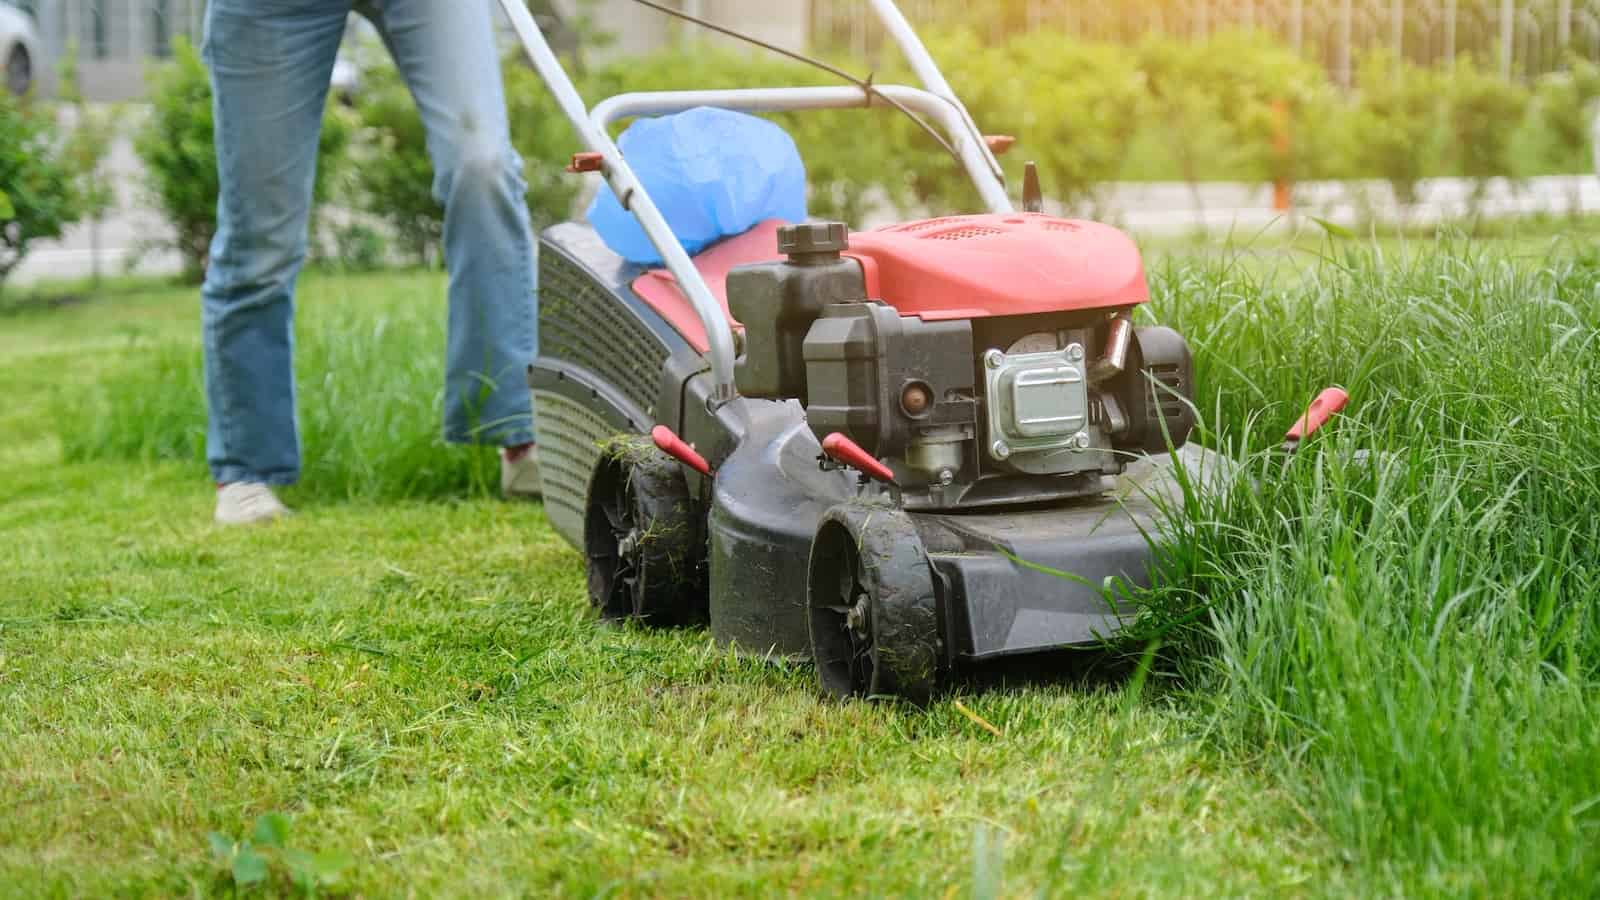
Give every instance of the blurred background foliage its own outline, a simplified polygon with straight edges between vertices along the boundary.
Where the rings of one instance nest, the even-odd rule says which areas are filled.
[[[1474,180],[1476,204],[1494,179],[1594,171],[1592,135],[1600,68],[1580,55],[1538,77],[1507,77],[1496,62],[1462,54],[1447,64],[1423,65],[1381,46],[1356,55],[1346,85],[1324,61],[1263,28],[1212,29],[1201,39],[1159,31],[1094,41],[1062,27],[998,27],[949,15],[922,36],[983,130],[1018,139],[1001,161],[1014,185],[1026,160],[1039,163],[1047,197],[1074,214],[1100,215],[1105,188],[1115,182],[1182,181],[1195,189],[1212,180],[1292,186],[1325,179],[1346,180],[1353,194],[1377,186],[1397,199],[1402,218],[1428,177],[1461,176]],[[328,107],[319,159],[315,254],[354,268],[370,268],[392,259],[436,266],[442,222],[421,124],[405,86],[379,47],[357,93]],[[962,169],[914,123],[888,108],[773,115],[795,139],[807,164],[812,214],[858,224],[873,214],[934,215],[977,209],[977,199]],[[207,77],[192,48],[179,37],[173,57],[150,70],[151,111],[134,138],[154,203],[167,220],[192,278],[202,274],[213,228],[216,186]],[[607,35],[580,21],[580,34],[558,43],[586,100],[626,91],[841,83],[836,76],[775,55],[692,41],[650,54],[599,61],[578,58],[580,49],[605,46]],[[562,171],[572,152],[582,149],[549,93],[516,51],[503,63],[514,141],[526,164],[529,209],[540,226],[581,214],[584,180]],[[896,54],[850,48],[846,40],[816,53],[828,62],[880,82],[915,82]],[[30,127],[0,135],[0,154],[58,143],[47,117],[33,116]],[[7,238],[25,247],[25,228],[47,237],[50,215],[29,216],[15,196]],[[79,204],[35,194],[19,200],[59,210]],[[30,101],[0,98],[15,118]],[[92,192],[67,180],[60,187],[77,198]]]

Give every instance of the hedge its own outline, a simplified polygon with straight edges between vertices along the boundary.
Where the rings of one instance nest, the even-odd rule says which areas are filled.
[[[987,43],[970,30],[931,33],[925,39],[982,128],[1019,139],[1002,162],[1014,184],[1025,160],[1038,161],[1047,194],[1076,211],[1094,214],[1104,186],[1119,180],[1240,180],[1290,183],[1323,178],[1382,179],[1403,203],[1415,202],[1419,181],[1435,175],[1467,175],[1483,187],[1493,178],[1590,169],[1588,115],[1600,87],[1596,68],[1583,62],[1533,85],[1504,81],[1468,58],[1446,71],[1422,69],[1376,53],[1359,61],[1359,81],[1352,91],[1338,91],[1321,68],[1258,32],[1225,32],[1198,43],[1155,37],[1136,45],[1087,42],[1044,31],[1020,34],[1000,44]],[[812,214],[856,222],[877,208],[913,215],[976,209],[977,198],[960,167],[911,120],[885,108],[773,115],[794,136],[808,167]],[[382,222],[407,257],[436,260],[442,213],[431,195],[432,176],[419,119],[393,70],[379,69],[350,113],[331,110],[324,136],[319,195]],[[153,79],[156,114],[137,144],[193,268],[202,267],[216,189],[209,135],[209,95],[194,56],[184,47]],[[591,103],[608,94],[637,90],[839,84],[837,77],[785,59],[707,45],[695,45],[579,71],[579,90]],[[517,54],[504,65],[514,142],[526,161],[529,209],[539,225],[569,217],[581,182],[562,170],[578,142],[547,91]],[[339,244],[366,259],[375,255],[370,232]],[[879,82],[912,81],[905,68],[893,64],[870,74]],[[327,174],[343,164],[350,177],[337,184]],[[845,69],[867,74],[855,60],[832,60]]]

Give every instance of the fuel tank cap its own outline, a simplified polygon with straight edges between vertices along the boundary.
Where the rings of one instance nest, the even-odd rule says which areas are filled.
[[[835,257],[849,247],[847,225],[839,222],[817,222],[781,225],[777,230],[778,251],[791,258],[814,258],[825,255]]]

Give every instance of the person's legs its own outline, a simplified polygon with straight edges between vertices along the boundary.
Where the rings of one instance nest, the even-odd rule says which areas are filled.
[[[208,408],[207,457],[214,480],[220,484],[287,484],[299,477],[300,463],[294,392],[292,323],[294,283],[306,253],[308,218],[319,133],[332,70],[351,0],[211,0],[207,9],[202,53],[211,75],[219,181],[218,222],[202,293],[205,394]]]
[[[490,0],[384,0],[375,4],[373,17],[413,95],[426,127],[428,148],[435,170],[434,193],[445,209],[444,246],[449,278],[449,325],[445,419],[445,437],[452,442],[522,447],[536,440],[526,371],[537,346],[536,248],[527,207],[522,162],[511,141]]]

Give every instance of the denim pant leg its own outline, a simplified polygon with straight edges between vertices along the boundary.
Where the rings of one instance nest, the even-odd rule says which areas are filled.
[[[294,283],[306,255],[308,219],[320,127],[333,67],[350,0],[211,0],[206,11],[203,55],[211,76],[219,182],[218,221],[204,284],[201,288],[205,391],[208,410],[207,459],[215,481],[261,481],[280,485],[298,479],[300,451],[295,408],[292,322]]]
[[[449,327],[444,425],[446,438],[452,442],[510,445],[534,441],[533,411],[525,374],[537,348],[536,249],[527,204],[523,164],[510,139],[500,61],[491,14],[492,0],[381,0],[373,17],[419,107],[435,172],[434,193],[444,208],[444,249],[449,278]]]

